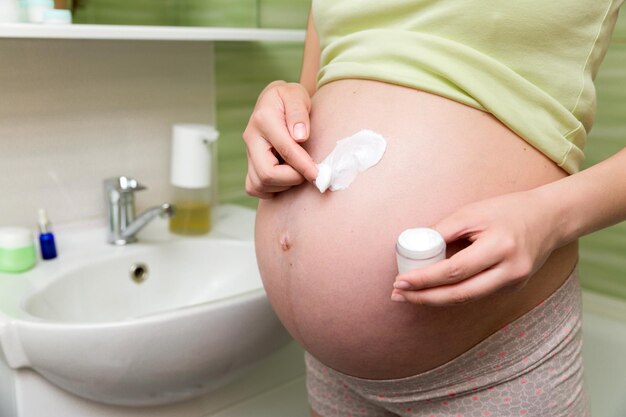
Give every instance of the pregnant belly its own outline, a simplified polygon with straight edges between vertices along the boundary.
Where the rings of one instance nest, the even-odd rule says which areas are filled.
[[[499,293],[478,301],[458,306],[433,308],[392,302],[390,296],[397,271],[394,246],[398,234],[406,228],[431,225],[463,204],[497,195],[532,188],[565,176],[564,172],[489,114],[437,96],[406,88],[366,80],[345,80],[327,84],[315,94],[311,116],[311,136],[304,146],[315,161],[321,161],[333,148],[337,140],[363,129],[375,130],[387,139],[387,151],[378,165],[360,174],[348,189],[322,194],[311,184],[304,184],[259,203],[256,226],[256,247],[259,267],[268,296],[277,314],[291,334],[312,354],[332,368],[351,375],[376,379],[405,377],[435,367],[455,357],[546,298],[567,276],[576,260],[575,244],[556,251],[525,288],[517,292]],[[450,253],[463,246],[459,243],[450,247]]]

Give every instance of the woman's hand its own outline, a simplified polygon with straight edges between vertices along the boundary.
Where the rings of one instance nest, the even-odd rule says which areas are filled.
[[[310,127],[309,113],[311,106],[311,99],[306,89],[301,84],[276,81],[267,86],[260,95],[243,135],[247,147],[248,169],[246,180],[246,190],[248,194],[261,198],[272,198],[276,193],[284,191],[307,180],[313,182],[318,174],[315,164],[309,155],[298,143],[308,139]]]
[[[513,193],[477,202],[461,208],[442,220],[434,226],[448,243],[460,239],[467,239],[471,244],[447,259],[432,265],[402,274],[397,277],[392,295],[392,300],[432,306],[454,305],[478,299],[504,289],[518,289],[524,286],[532,275],[541,267],[552,251],[558,247],[560,240],[556,233],[559,227],[556,211],[549,208],[547,201],[532,191]]]

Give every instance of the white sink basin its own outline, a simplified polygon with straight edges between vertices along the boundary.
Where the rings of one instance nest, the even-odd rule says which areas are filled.
[[[13,297],[0,298],[0,340],[6,361],[13,368],[30,367],[58,386],[84,398],[116,405],[157,405],[189,399],[220,387],[245,373],[254,364],[287,343],[290,339],[274,314],[266,298],[257,269],[252,238],[253,212],[239,208],[223,208],[213,233],[205,238],[181,238],[170,235],[163,224],[150,228],[139,243],[120,248],[106,245],[104,229],[56,234],[59,242],[68,241],[67,247],[60,247],[58,260],[40,265],[27,274],[0,277],[0,292],[13,292]]]
[[[242,296],[259,289],[259,282],[252,243],[221,239],[203,239],[199,240],[187,240],[151,247],[141,251],[95,260],[65,271],[47,287],[26,298],[24,305],[27,313],[43,319],[71,323],[102,323],[131,320],[178,309],[201,305],[214,307],[219,303],[230,302],[229,298]]]

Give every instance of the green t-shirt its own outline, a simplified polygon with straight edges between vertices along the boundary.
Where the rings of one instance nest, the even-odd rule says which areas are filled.
[[[377,80],[415,88],[449,98],[490,113],[569,173],[578,172],[583,158],[583,149],[595,115],[596,97],[593,81],[606,52],[622,0],[526,0],[518,1],[484,0],[312,0],[312,13],[322,52],[318,86],[337,79],[356,78]]]

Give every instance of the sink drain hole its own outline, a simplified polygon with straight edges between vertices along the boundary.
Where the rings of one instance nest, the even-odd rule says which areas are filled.
[[[144,263],[136,263],[130,266],[129,273],[130,278],[136,283],[140,284],[144,282],[149,276],[149,271],[148,266]]]

